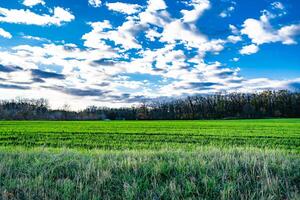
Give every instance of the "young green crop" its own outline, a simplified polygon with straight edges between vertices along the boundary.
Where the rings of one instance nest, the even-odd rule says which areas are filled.
[[[300,152],[300,119],[273,119],[271,120],[237,120],[193,121],[112,121],[108,122],[98,121],[34,121],[6,121],[0,122],[0,146],[53,147],[61,147],[89,149],[119,150],[130,149],[134,150],[141,149],[182,149],[191,150],[196,149],[200,146],[230,147],[235,146],[250,146],[262,148],[282,149],[295,152]]]

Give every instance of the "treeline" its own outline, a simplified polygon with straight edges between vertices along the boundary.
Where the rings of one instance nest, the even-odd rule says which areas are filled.
[[[48,101],[44,99],[33,100],[27,99],[21,99],[5,101],[0,101],[0,119],[3,120],[182,120],[205,119],[235,119],[242,118],[246,119],[255,118],[271,118],[275,117],[286,118],[293,118],[300,117],[300,93],[282,90],[280,91],[266,91],[258,93],[241,93],[219,94],[203,96],[195,96],[168,101],[161,101],[147,102],[140,105],[128,108],[112,108],[91,106],[81,111],[69,111],[67,106],[62,109],[54,110],[50,109]]]

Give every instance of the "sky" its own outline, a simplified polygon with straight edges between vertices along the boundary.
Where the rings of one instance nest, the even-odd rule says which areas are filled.
[[[293,91],[300,91],[300,1],[292,0],[253,0],[249,1],[241,0],[103,0],[78,0],[74,1],[58,0],[0,0],[0,99],[25,98],[47,98],[52,108],[60,108],[67,103],[73,110],[79,110],[91,105],[116,107],[129,106],[152,100],[164,100],[194,95],[237,92],[254,92],[285,89]]]

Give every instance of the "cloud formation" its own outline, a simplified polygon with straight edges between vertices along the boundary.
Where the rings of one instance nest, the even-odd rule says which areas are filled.
[[[63,8],[59,7],[55,7],[52,15],[48,15],[44,14],[42,15],[37,14],[27,9],[19,9],[21,10],[16,9],[12,9],[0,8],[0,22],[13,23],[17,24],[38,25],[42,26],[49,25],[53,25],[60,26],[64,23],[69,22],[75,19],[75,16],[73,15],[67,10]]]
[[[209,9],[210,7],[210,2],[207,0],[192,0],[190,4],[188,5],[192,7],[192,10],[183,10],[179,11],[181,12],[183,16],[182,18],[183,22],[188,23],[195,22],[204,12],[204,11]]]
[[[243,26],[243,30],[242,28],[241,33],[248,36],[252,41],[254,43],[258,45],[269,43],[281,42],[281,43],[286,45],[297,44],[295,37],[296,36],[300,34],[300,24],[295,24],[284,26],[278,29],[275,29],[270,23],[270,19],[274,18],[275,16],[270,13],[266,11],[265,11],[259,20],[250,18],[244,21]]]
[[[43,26],[45,31],[64,25],[61,30],[65,27],[81,23],[83,28],[72,34],[61,34],[67,37],[59,41],[54,37],[47,38],[48,34],[41,35],[31,32],[19,32],[11,34],[0,28],[1,40],[6,41],[10,38],[17,38],[20,42],[14,43],[10,46],[0,48],[0,91],[6,98],[12,98],[16,96],[29,97],[41,97],[48,98],[52,104],[57,107],[68,102],[74,109],[82,108],[92,104],[114,106],[128,106],[148,99],[171,98],[199,94],[208,94],[225,91],[230,92],[248,92],[267,89],[294,89],[298,87],[299,80],[275,80],[267,78],[248,78],[241,76],[240,62],[245,56],[257,53],[262,45],[270,43],[276,43],[286,45],[297,44],[297,36],[299,32],[299,24],[288,24],[274,25],[273,20],[278,17],[268,11],[264,11],[259,19],[242,19],[241,24],[225,23],[235,11],[234,6],[226,4],[221,8],[213,12],[215,4],[207,0],[192,0],[184,2],[177,2],[180,6],[176,12],[165,0],[149,0],[137,4],[121,2],[102,2],[98,0],[85,1],[85,5],[90,9],[99,12],[107,11],[107,16],[95,17],[91,20],[79,19],[73,10],[55,6],[53,10],[39,11],[32,6],[42,4],[35,2],[22,9],[0,8],[0,22],[5,23]],[[213,13],[218,20],[224,21],[224,29],[220,30],[221,34],[212,34],[207,30],[208,24],[203,25],[201,19],[205,17],[207,13]],[[285,6],[275,2],[271,7],[281,12],[285,11]],[[230,57],[222,60],[227,51],[231,52]],[[219,15],[221,11],[226,11],[223,19]],[[73,20],[75,24],[69,24]],[[43,8],[47,7],[46,3]]]
[[[239,50],[240,54],[244,55],[248,55],[256,53],[259,51],[259,47],[257,45],[253,44],[250,45],[244,46],[243,46],[241,50],[240,51]]]

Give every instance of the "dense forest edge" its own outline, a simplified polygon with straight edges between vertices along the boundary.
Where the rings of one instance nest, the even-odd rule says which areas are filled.
[[[300,93],[283,90],[278,91],[268,91],[253,93],[236,93],[224,94],[202,95],[194,96],[178,99],[166,101],[160,101],[156,100],[152,102],[144,102],[137,106],[118,108],[100,107],[90,106],[83,110],[79,111],[70,111],[67,106],[61,109],[50,109],[49,102],[45,99],[24,99],[4,100],[0,101],[0,120],[187,120],[210,119],[246,119],[269,118],[300,118]]]

